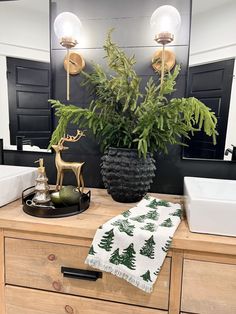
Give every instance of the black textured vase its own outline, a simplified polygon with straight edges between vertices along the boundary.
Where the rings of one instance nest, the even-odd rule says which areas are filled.
[[[148,153],[146,159],[142,158],[139,158],[137,150],[133,149],[109,148],[102,158],[101,175],[102,173],[103,182],[105,187],[114,200],[118,202],[128,203],[140,201],[142,198],[150,188],[151,183],[154,176],[154,172],[156,168],[154,158],[153,160]]]

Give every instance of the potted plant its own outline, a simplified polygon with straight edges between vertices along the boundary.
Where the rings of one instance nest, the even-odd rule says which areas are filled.
[[[216,127],[217,119],[212,111],[196,98],[171,98],[180,69],[178,64],[172,72],[166,73],[162,84],[154,82],[152,78],[148,80],[144,92],[141,92],[140,85],[141,80],[134,70],[135,56],[129,57],[111,40],[111,30],[105,41],[104,48],[109,68],[115,73],[109,76],[99,64],[94,64],[92,73],[83,72],[84,78],[82,85],[88,87],[94,96],[88,108],[82,108],[72,105],[66,105],[57,100],[50,100],[55,110],[55,114],[59,118],[57,127],[52,135],[51,145],[56,143],[66,132],[68,123],[79,125],[79,128],[89,128],[100,142],[104,155],[102,159],[101,171],[104,184],[114,200],[122,202],[132,202],[140,200],[150,188],[155,169],[154,160],[151,155],[158,150],[167,153],[168,144],[183,144],[181,139],[189,137],[189,133],[193,133],[203,129],[206,134],[212,137],[215,143],[217,134]]]

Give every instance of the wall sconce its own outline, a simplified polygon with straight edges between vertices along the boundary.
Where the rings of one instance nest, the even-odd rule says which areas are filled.
[[[64,62],[64,67],[67,72],[67,100],[70,100],[70,91],[69,74],[74,75],[80,73],[85,66],[85,62],[83,58],[79,53],[75,52],[70,52],[70,49],[74,47],[78,44],[78,40],[81,34],[81,30],[82,26],[80,19],[74,14],[69,12],[63,12],[57,16],[54,22],[54,30],[57,37],[60,41],[60,44],[67,49],[67,53]]]
[[[179,29],[181,24],[181,17],[178,11],[175,7],[169,5],[165,5],[156,9],[153,13],[150,21],[151,27],[155,33],[155,40],[158,44],[162,44],[162,50],[159,50],[154,54],[152,62],[153,68],[158,71],[161,71],[161,84],[163,83],[164,75],[165,70],[171,70],[175,64],[175,56],[173,52],[169,50],[165,52],[165,46],[173,41],[175,35]]]

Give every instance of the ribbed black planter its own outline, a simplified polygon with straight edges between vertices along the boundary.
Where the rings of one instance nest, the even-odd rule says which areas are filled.
[[[113,148],[109,148],[102,158],[101,172],[104,185],[108,192],[112,197],[115,201],[119,202],[128,203],[140,201],[145,194],[149,191],[152,180],[154,176],[154,172],[156,168],[154,159],[148,154],[146,158],[139,158],[137,150],[131,149]]]

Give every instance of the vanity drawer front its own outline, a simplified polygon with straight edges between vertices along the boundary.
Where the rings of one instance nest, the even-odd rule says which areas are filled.
[[[60,294],[17,287],[7,286],[6,289],[6,314],[112,314],[118,314],[122,313],[129,314],[166,314],[169,312],[144,308],[131,305],[127,305],[80,297],[64,295],[60,295]]]
[[[236,265],[216,263],[212,262],[190,260],[186,259],[184,262],[183,274],[182,295],[181,310],[184,312],[207,314],[231,314],[236,313]]]
[[[102,278],[99,278],[95,281],[91,281],[64,277],[61,271],[61,267],[90,270],[96,271],[83,263],[88,253],[88,248],[86,247],[27,240],[9,238],[5,238],[5,257],[6,283],[9,284],[69,294],[85,296],[108,300],[140,305],[167,310],[168,306],[170,271],[171,258],[166,258],[153,292],[154,293],[148,294],[135,287],[123,280],[105,272],[102,273]]]

